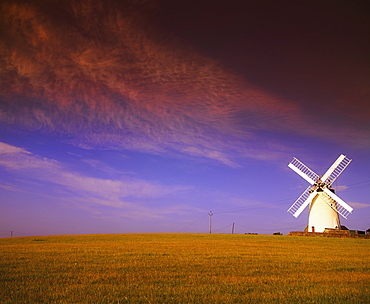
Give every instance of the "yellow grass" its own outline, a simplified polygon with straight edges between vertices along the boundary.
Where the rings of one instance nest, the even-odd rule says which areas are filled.
[[[184,234],[115,234],[109,235],[51,236],[0,239],[0,303],[267,303],[369,303],[370,295],[370,241],[362,239],[345,239],[250,235]]]

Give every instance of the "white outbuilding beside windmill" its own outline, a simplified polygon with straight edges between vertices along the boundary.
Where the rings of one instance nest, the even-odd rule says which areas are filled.
[[[335,194],[332,185],[339,176],[349,164],[353,160],[351,160],[342,154],[322,176],[318,175],[297,159],[295,158],[287,165],[300,176],[311,184],[288,210],[296,219],[309,204],[309,214],[307,230],[309,232],[324,232],[325,228],[337,229],[341,229],[339,214],[345,218],[352,212],[353,208],[346,203]]]

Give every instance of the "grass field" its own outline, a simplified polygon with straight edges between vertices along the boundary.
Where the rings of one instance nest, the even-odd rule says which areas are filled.
[[[11,238],[0,239],[0,303],[326,303],[370,303],[370,240],[254,235],[217,234],[112,234],[106,235],[51,236]]]

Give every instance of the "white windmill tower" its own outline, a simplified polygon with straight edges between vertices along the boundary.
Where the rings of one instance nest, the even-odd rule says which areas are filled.
[[[345,218],[352,212],[353,208],[346,203],[335,194],[332,185],[333,183],[349,164],[352,160],[342,154],[325,173],[324,175],[320,176],[314,172],[297,159],[295,158],[287,165],[300,176],[310,183],[310,185],[288,210],[296,219],[309,204],[310,206],[307,231],[318,232],[324,232],[325,228],[329,228],[340,229],[341,226],[338,213]]]

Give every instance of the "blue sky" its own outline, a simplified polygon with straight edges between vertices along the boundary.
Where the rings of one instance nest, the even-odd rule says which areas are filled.
[[[318,174],[323,174],[342,152],[353,160],[334,185],[338,195],[354,208],[353,214],[341,223],[352,229],[364,230],[370,228],[370,164],[369,45],[366,41],[369,19],[360,2],[287,2],[289,9],[282,9],[272,1],[237,1],[227,6],[221,1],[204,1],[202,6],[192,0],[174,5],[166,1],[121,2],[81,1],[51,1],[48,6],[41,2],[3,1],[2,10],[4,34],[1,40],[0,147],[0,236],[42,235],[57,234],[160,232],[209,232],[209,211],[213,211],[213,232],[230,233],[233,222],[237,233],[267,233],[303,230],[307,222],[307,209],[297,220],[286,211],[307,186],[305,181],[286,166],[295,156]]]

